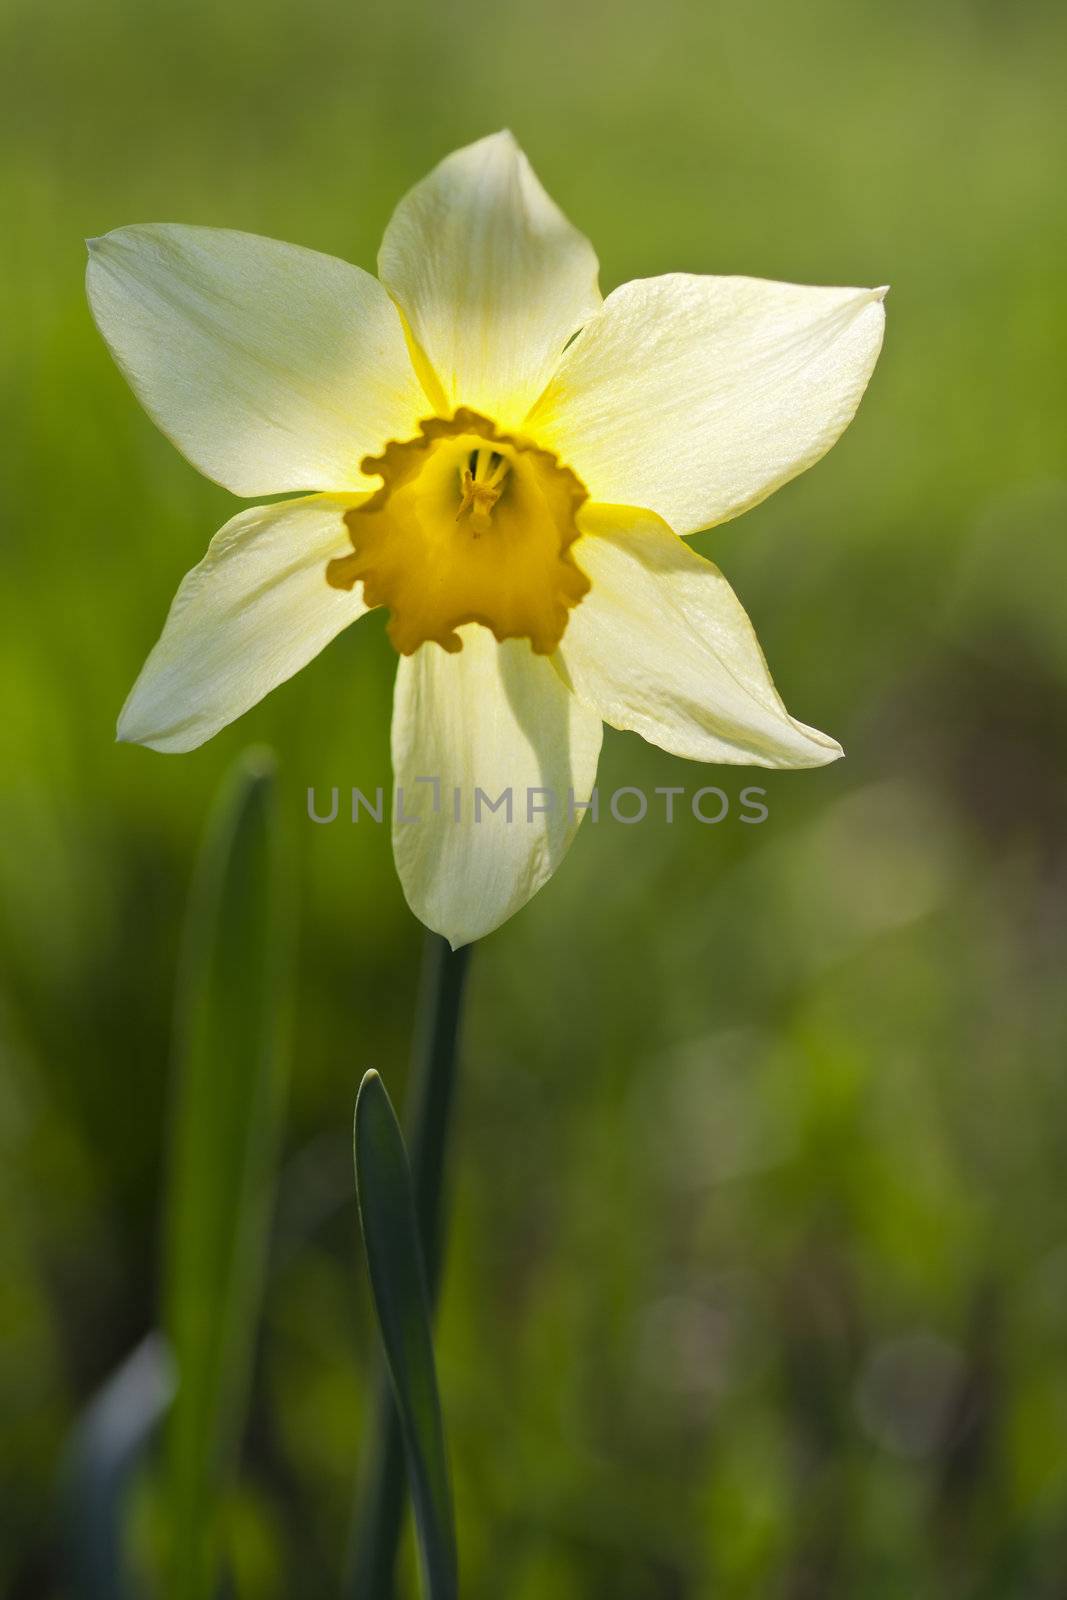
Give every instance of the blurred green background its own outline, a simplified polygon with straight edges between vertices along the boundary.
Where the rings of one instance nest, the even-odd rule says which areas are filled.
[[[600,250],[603,287],[659,271],[737,272],[820,283],[892,284],[885,351],[857,420],[826,461],[754,512],[697,540],[738,588],[792,712],[842,738],[849,759],[813,774],[709,773],[703,781],[766,783],[770,815],[763,827],[589,824],[544,894],[473,956],[439,1354],[468,1600],[1059,1596],[1067,1592],[1067,1130],[1064,805],[1067,798],[1067,350],[1063,7],[974,0],[584,6],[173,0],[6,0],[0,20],[5,579],[0,630],[0,1590],[18,1600],[59,1596],[54,1486],[62,1444],[84,1403],[154,1322],[173,977],[192,861],[220,774],[253,738],[275,746],[301,894],[296,1054],[273,1258],[233,1533],[241,1600],[336,1593],[375,1344],[354,1220],[349,1131],[355,1087],[371,1063],[402,1099],[420,940],[394,877],[387,829],[308,823],[306,786],[387,783],[392,654],[376,615],[201,751],[177,758],[113,744],[114,719],[184,573],[235,506],[157,435],[114,369],[84,307],[82,237],[156,219],[225,225],[301,242],[370,266],[393,201],[449,149],[508,124],[549,189]],[[609,730],[601,785],[697,784],[698,770]]]

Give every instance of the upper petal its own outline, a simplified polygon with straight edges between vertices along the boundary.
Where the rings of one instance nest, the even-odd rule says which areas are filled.
[[[326,582],[326,564],[350,547],[342,516],[359,497],[322,495],[247,509],[227,523],[213,539],[204,560],[182,580],[164,627],[119,717],[118,738],[171,753],[193,749],[243,713],[314,657],[335,635],[366,612],[360,587],[343,593]]]
[[[122,228],[91,242],[86,284],[93,315],[115,358],[154,422],[203,473],[239,495],[259,495],[303,489],[340,490],[370,487],[358,464],[392,438],[409,436],[428,407],[407,352],[402,321],[384,289],[370,274],[338,259],[290,244],[234,231],[162,224]]]
[[[463,650],[451,655],[432,642],[400,660],[394,699],[391,751],[398,790],[397,812],[416,821],[394,820],[394,852],[408,905],[428,927],[445,935],[455,947],[485,935],[510,917],[538,891],[561,861],[584,813],[570,806],[570,790],[579,802],[587,800],[594,783],[602,733],[599,715],[578,704],[546,657],[534,655],[525,641],[509,640],[499,645],[487,629],[477,624],[462,627]],[[474,796],[476,788],[500,807],[494,811]],[[510,817],[502,795],[510,793]]]
[[[613,292],[568,351],[526,425],[532,435],[576,471],[596,501],[645,507],[659,513],[678,534],[689,534],[743,512],[820,458],[838,438],[856,411],[882,344],[884,290],[808,287],[740,277],[706,277],[678,274],[628,283]]]
[[[791,768],[821,766],[843,754],[837,742],[790,717],[775,689],[749,618],[725,578],[654,515],[621,507],[594,506],[581,513],[585,535],[575,547],[575,558],[591,580],[590,593],[572,613],[558,656],[577,696],[612,726],[635,731],[663,749],[693,760]]]
[[[571,225],[545,191],[510,133],[500,132],[449,155],[400,201],[386,230],[379,257],[379,274],[407,317],[414,337],[433,369],[448,407],[464,405],[487,414],[504,427],[517,427],[548,380],[568,339],[600,307],[597,260],[589,241]]]

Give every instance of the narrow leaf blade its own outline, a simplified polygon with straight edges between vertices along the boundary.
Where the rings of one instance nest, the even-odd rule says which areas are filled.
[[[212,816],[192,892],[177,1006],[173,1138],[166,1236],[165,1325],[177,1367],[178,1388],[168,1430],[167,1517],[169,1544],[168,1594],[175,1600],[213,1600],[219,1576],[218,1507],[242,1430],[261,1291],[283,1105],[288,952],[272,762],[268,756],[249,752],[233,772]]]
[[[357,1099],[354,1128],[354,1151],[359,1212],[373,1295],[401,1427],[428,1600],[454,1600],[458,1592],[456,1544],[424,1266],[418,1235],[410,1172],[400,1129],[387,1093],[376,1071],[365,1074]]]

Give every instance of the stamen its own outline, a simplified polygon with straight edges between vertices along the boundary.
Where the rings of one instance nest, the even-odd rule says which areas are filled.
[[[490,483],[476,480],[468,467],[463,474],[461,503],[455,519],[458,523],[469,511],[471,528],[475,536],[492,531],[490,514],[500,495],[501,491]]]
[[[507,455],[487,447],[471,450],[461,478],[461,502],[455,518],[457,522],[469,513],[470,528],[476,537],[491,531],[491,513],[502,492],[502,484],[510,469],[511,463]]]

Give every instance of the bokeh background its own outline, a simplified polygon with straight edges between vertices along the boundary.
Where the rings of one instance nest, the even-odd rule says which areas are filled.
[[[813,774],[709,773],[729,790],[765,783],[766,824],[586,826],[563,870],[532,905],[473,954],[439,1354],[468,1600],[1060,1596],[1067,1592],[1067,1039],[1064,808],[1067,797],[1067,352],[1063,7],[974,0],[720,4],[371,4],[280,0],[6,0],[0,19],[3,574],[0,635],[0,1590],[18,1600],[61,1596],[54,1483],[65,1438],[88,1399],[156,1320],[172,990],[191,867],[219,776],[251,740],[274,745],[300,888],[296,1045],[273,1259],[233,1526],[240,1597],[336,1594],[375,1349],[352,1199],[349,1124],[358,1077],[372,1063],[402,1099],[421,937],[395,881],[386,829],[308,823],[306,787],[387,782],[392,655],[375,616],[206,748],[180,759],[112,743],[115,716],[183,574],[235,506],[157,435],[113,368],[83,304],[83,237],[138,220],[214,223],[291,239],[371,266],[392,202],[446,151],[502,124],[513,127],[549,189],[599,247],[603,286],[675,268],[830,283],[891,283],[886,349],[858,418],[827,460],[752,513],[697,540],[740,591],[791,710],[842,738],[849,759]],[[698,770],[609,731],[601,785],[697,784]]]

